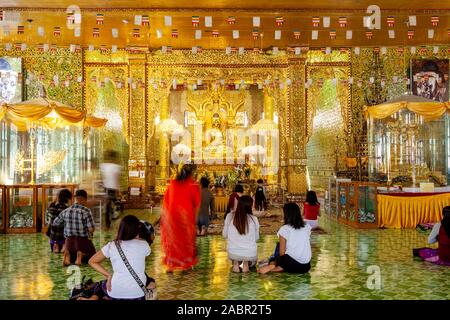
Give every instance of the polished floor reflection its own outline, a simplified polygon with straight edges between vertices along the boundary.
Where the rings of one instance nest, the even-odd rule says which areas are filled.
[[[152,254],[147,263],[147,272],[157,280],[159,299],[373,299],[450,299],[450,268],[421,262],[411,256],[411,248],[426,246],[426,235],[415,230],[358,230],[340,225],[326,218],[321,218],[320,224],[326,229],[327,234],[312,234],[313,258],[311,271],[308,275],[272,274],[261,276],[255,273],[245,274],[235,274],[231,272],[231,265],[226,256],[226,243],[221,236],[210,236],[199,238],[197,243],[201,261],[194,270],[182,273],[166,274],[160,263],[160,249],[158,236],[152,247]],[[73,281],[77,270],[62,267],[62,256],[51,254],[45,234],[28,234],[26,235],[0,235],[0,299],[68,299],[67,285]],[[270,255],[276,241],[276,235],[262,236],[258,244],[260,259]],[[97,232],[94,241],[97,249],[113,238],[113,232]],[[102,277],[88,266],[82,266],[80,274],[100,281]],[[144,214],[145,218],[151,221],[156,217]],[[378,271],[381,277],[375,278]]]

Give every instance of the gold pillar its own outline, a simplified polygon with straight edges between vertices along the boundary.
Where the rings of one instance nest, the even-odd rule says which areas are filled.
[[[135,83],[136,87],[130,85],[129,106],[129,142],[130,144],[129,171],[139,171],[139,177],[129,177],[128,182],[129,186],[145,188],[146,180],[145,176],[148,174],[148,166],[146,154],[146,146],[147,142],[146,125],[147,118],[146,117],[146,72],[145,59],[135,58],[137,59],[130,59],[129,70],[129,75]],[[144,170],[144,178],[140,173]]]
[[[265,119],[274,120],[274,102],[273,91],[270,90],[266,88],[264,91],[264,113]]]
[[[287,122],[289,135],[288,144],[288,159],[287,163],[288,168],[287,173],[288,191],[291,193],[306,193],[307,189],[306,160],[306,146],[307,140],[306,133],[305,86],[304,88],[305,78],[305,68],[306,62],[305,58],[289,59],[289,66],[288,71],[289,77],[294,84],[289,88],[289,107],[287,111],[289,116]]]
[[[168,179],[169,175],[168,169],[169,167],[169,161],[168,148],[169,144],[168,137],[166,133],[160,133],[159,138],[159,164],[161,169],[160,174],[160,179]],[[166,94],[161,100],[160,112],[159,117],[160,115],[160,122],[169,118],[169,94]]]
[[[265,137],[266,141],[266,147],[267,163],[265,164],[268,168],[268,173],[266,177],[268,183],[276,183],[276,176],[274,173],[274,162],[279,160],[275,158],[279,156],[276,154],[272,154],[272,145],[273,141],[272,137],[269,135]],[[263,99],[264,107],[264,118],[268,120],[274,121],[274,91],[266,87],[264,90],[264,95]]]

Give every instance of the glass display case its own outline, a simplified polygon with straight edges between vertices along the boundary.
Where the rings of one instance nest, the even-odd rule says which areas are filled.
[[[6,208],[5,204],[6,200],[5,197],[5,193],[6,187],[0,185],[0,233],[4,233],[5,231],[5,224],[6,218],[5,220],[6,213],[5,208]]]
[[[383,119],[374,119],[370,117],[368,121],[369,181],[394,185],[401,185],[405,187],[417,187],[422,182],[432,182],[437,186],[447,186],[449,150],[448,116],[446,115],[432,121],[425,121],[423,116],[405,108]]]
[[[23,233],[44,232],[48,229],[49,219],[46,215],[46,209],[51,202],[56,200],[60,190],[67,188],[74,194],[75,190],[78,185],[74,184],[40,184],[38,185],[0,185],[0,207],[2,211],[0,218],[0,232],[13,233]]]
[[[39,192],[42,192],[41,187],[36,185],[10,185],[6,187],[6,232],[11,233],[22,233],[37,232],[37,213],[40,208],[38,205],[38,200]]]
[[[99,166],[98,146],[99,134],[93,130],[89,129],[84,130],[82,124],[49,128],[39,123],[30,124],[25,130],[20,130],[11,123],[3,120],[0,123],[0,164],[1,170],[0,183],[7,185],[13,184],[78,183],[83,180],[83,175],[88,171]]]
[[[339,222],[358,228],[378,228],[377,209],[377,183],[353,181],[351,182],[341,182],[339,185],[339,189],[340,201],[338,207],[339,212],[338,217]]]
[[[338,193],[337,194],[338,200],[337,209],[337,213],[336,213],[338,220],[342,220],[343,219],[345,220],[347,208],[347,191],[345,187],[341,182],[337,186]]]
[[[338,187],[339,183],[347,181],[347,182],[351,181],[351,179],[330,177],[329,180],[329,184],[328,193],[326,199],[326,208],[327,212],[330,216],[337,217],[337,209],[339,196]]]

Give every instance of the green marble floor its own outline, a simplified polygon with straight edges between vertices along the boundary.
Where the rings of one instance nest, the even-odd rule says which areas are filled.
[[[313,255],[311,272],[307,275],[279,274],[259,275],[255,273],[245,274],[235,274],[231,272],[231,265],[226,256],[226,242],[219,236],[211,236],[199,238],[197,243],[200,255],[200,262],[192,272],[167,274],[160,264],[161,255],[158,237],[152,247],[152,254],[147,263],[147,272],[158,281],[158,299],[360,299],[450,299],[450,268],[421,262],[411,256],[411,248],[426,246],[426,235],[413,230],[358,230],[343,226],[323,217],[320,222],[327,234],[312,234]],[[67,299],[68,295],[67,285],[72,282],[77,271],[62,267],[62,256],[50,253],[47,238],[42,234],[14,235],[0,235],[0,299]],[[260,258],[270,256],[276,241],[276,235],[262,236],[258,244]],[[93,242],[98,248],[112,238],[114,232],[97,232]],[[93,271],[89,266],[81,266],[80,273],[96,280],[101,280],[102,276]],[[156,217],[144,214],[145,218],[151,221]]]

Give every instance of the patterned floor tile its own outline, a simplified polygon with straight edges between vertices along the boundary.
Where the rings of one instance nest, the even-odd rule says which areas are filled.
[[[381,300],[404,299],[450,299],[450,268],[425,263],[412,257],[412,248],[427,246],[427,235],[413,230],[359,230],[340,225],[322,216],[320,223],[328,234],[313,234],[311,239],[313,254],[311,273],[304,275],[278,274],[259,275],[255,273],[245,274],[235,274],[231,272],[231,264],[227,257],[225,240],[220,236],[209,236],[199,238],[197,243],[200,260],[194,270],[184,273],[167,274],[161,263],[160,243],[158,236],[152,247],[152,253],[147,262],[147,271],[158,281],[158,299],[209,299],[213,300],[230,299],[274,299],[309,300],[324,299],[347,300],[366,299]],[[62,267],[62,256],[52,254],[49,249],[47,238],[42,234],[9,235],[0,235],[0,299],[61,300],[67,299],[69,291],[68,287],[75,274],[68,269]],[[270,256],[277,240],[275,235],[262,236],[258,243],[259,258],[264,258]],[[98,249],[114,237],[114,232],[97,232],[93,242]],[[92,277],[95,281],[103,278],[89,266],[82,266],[80,270],[79,276]],[[381,274],[380,288],[372,287],[369,280],[373,268],[377,269]],[[141,211],[130,212],[153,222],[157,217]]]

